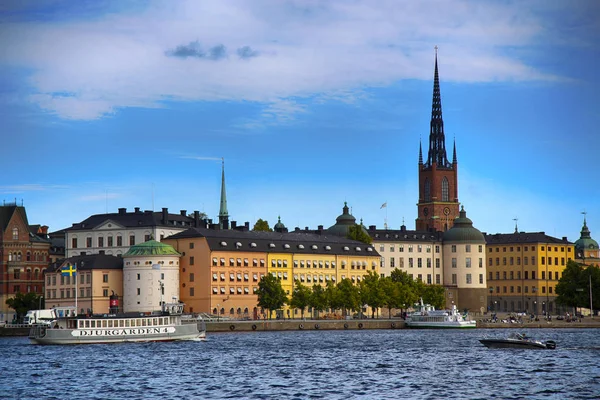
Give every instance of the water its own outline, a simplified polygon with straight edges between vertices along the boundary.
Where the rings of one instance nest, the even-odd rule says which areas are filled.
[[[459,399],[567,399],[597,399],[600,394],[600,329],[522,329],[525,333],[543,340],[552,339],[558,342],[557,350],[487,349],[477,341],[484,336],[503,337],[512,330],[477,330],[466,331],[410,330],[262,332],[212,334],[207,341],[162,343],[65,346],[31,346],[26,338],[0,338],[0,396],[4,399],[332,399],[435,399],[440,398]]]

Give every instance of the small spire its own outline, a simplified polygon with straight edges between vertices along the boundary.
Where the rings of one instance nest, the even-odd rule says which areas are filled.
[[[453,148],[453,159],[452,163],[455,164],[457,164],[457,160],[456,147],[456,141],[454,137]]]
[[[518,230],[518,218],[516,217],[512,219],[514,220],[512,221],[515,221],[515,232],[513,233],[519,233]]]
[[[419,165],[421,165],[423,164],[422,151],[422,147],[421,140],[420,138],[419,145],[419,154],[418,161]]]
[[[585,211],[581,213],[584,215],[584,219],[583,226],[581,232],[581,237],[582,239],[591,238],[591,233],[586,223],[586,216],[587,212]]]
[[[219,223],[223,229],[224,225],[228,225],[228,219],[229,217],[227,208],[226,189],[225,183],[224,166],[224,158],[222,158],[222,171],[221,194],[220,202],[219,219]]]

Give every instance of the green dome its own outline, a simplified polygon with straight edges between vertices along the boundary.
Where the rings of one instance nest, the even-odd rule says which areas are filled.
[[[132,246],[130,248],[122,257],[143,256],[181,256],[172,246],[162,243],[155,240],[149,240],[149,241]]]
[[[485,243],[484,235],[477,229],[473,227],[472,221],[466,216],[466,212],[462,206],[458,219],[457,217],[454,221],[453,227],[444,233],[443,238],[443,242],[473,243]]]
[[[336,223],[327,229],[327,233],[329,233],[334,235],[341,236],[345,237],[348,233],[349,227],[356,225],[356,218],[349,213],[349,209],[345,201],[343,209],[343,213],[336,218]]]
[[[278,222],[275,224],[274,229],[276,231],[280,231],[286,228],[284,224],[281,221],[281,219],[279,215],[278,218]]]
[[[598,244],[595,240],[591,238],[591,234],[587,226],[585,218],[584,219],[584,223],[581,232],[581,238],[576,241],[574,245],[576,250],[583,250],[598,249]]]

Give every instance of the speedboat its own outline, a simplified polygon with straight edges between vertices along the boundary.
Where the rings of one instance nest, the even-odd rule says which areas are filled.
[[[533,339],[521,333],[513,333],[506,338],[488,339],[480,339],[480,342],[488,348],[510,348],[533,349],[556,349],[556,342],[552,340],[548,340],[543,342],[539,340]]]

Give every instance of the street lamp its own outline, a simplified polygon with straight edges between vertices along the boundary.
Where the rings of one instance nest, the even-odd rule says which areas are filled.
[[[534,302],[534,313],[536,316],[536,320],[538,316],[537,309],[537,288],[533,286],[532,291],[535,295],[536,299]]]
[[[219,322],[220,314],[220,304],[217,304],[217,322]]]
[[[493,287],[490,287],[489,290],[491,298],[490,301],[490,308],[492,308],[493,304]],[[493,312],[494,310],[495,309],[490,310]]]

